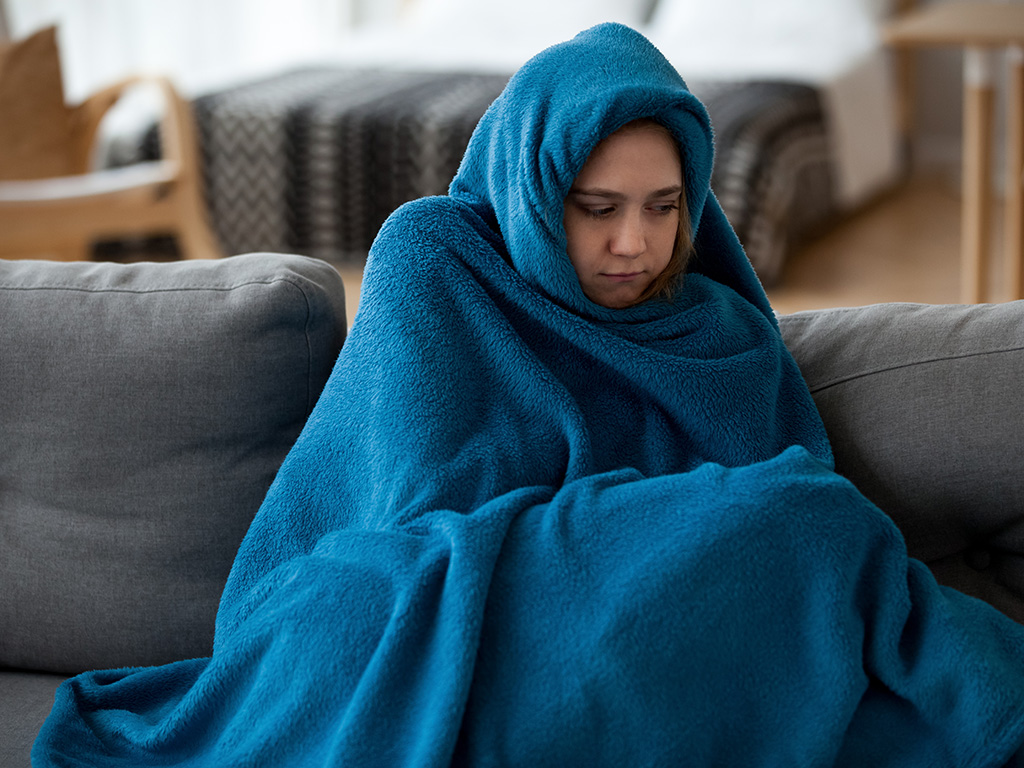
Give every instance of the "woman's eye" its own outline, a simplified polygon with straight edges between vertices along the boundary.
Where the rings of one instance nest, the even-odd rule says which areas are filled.
[[[587,215],[594,218],[603,218],[608,216],[615,211],[613,207],[584,207],[584,210]]]
[[[667,203],[665,204],[660,204],[651,206],[651,209],[654,213],[666,215],[678,210],[678,205],[674,203]]]

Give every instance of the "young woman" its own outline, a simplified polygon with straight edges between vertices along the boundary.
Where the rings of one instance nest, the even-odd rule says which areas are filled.
[[[828,443],[808,391],[782,342],[768,302],[709,188],[713,140],[706,112],[661,54],[629,28],[605,24],[542,53],[522,68],[480,122],[448,194],[400,207],[383,227],[370,255],[358,316],[330,381],[243,542],[221,601],[212,656],[155,669],[89,673],[64,685],[33,753],[36,765],[656,766],[697,765],[1002,765],[1024,742],[1024,630],[988,606],[938,587],[923,564],[908,560],[901,537],[887,517],[832,471]]]

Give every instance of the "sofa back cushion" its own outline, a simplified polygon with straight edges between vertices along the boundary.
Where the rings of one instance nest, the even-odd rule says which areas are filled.
[[[949,306],[890,304],[799,313],[780,318],[783,335],[807,379],[833,445],[837,470],[851,480],[897,523],[905,536],[910,555],[926,562],[942,583],[985,600],[1024,623],[1024,401],[1020,395],[1024,375],[1024,301],[997,305]]]
[[[218,600],[239,543],[287,451],[297,437],[334,364],[345,333],[344,291],[338,273],[326,263],[302,257],[261,254],[211,261],[135,264],[0,262],[0,585],[0,665],[71,674],[85,669],[157,664],[210,654]]]

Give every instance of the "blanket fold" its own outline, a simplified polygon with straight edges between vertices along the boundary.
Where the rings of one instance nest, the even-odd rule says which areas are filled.
[[[330,380],[243,542],[221,600],[212,657],[154,669],[88,673],[65,683],[33,753],[35,765],[341,766],[796,765],[990,766],[1006,764],[1024,741],[1024,630],[985,604],[938,587],[924,566],[910,559],[892,522],[833,470],[825,431],[752,270],[708,187],[713,144],[706,113],[657,50],[626,26],[602,25],[539,55],[517,74],[478,126],[449,195],[416,201],[396,210],[377,236],[367,267],[358,315]],[[622,311],[598,307],[584,296],[564,250],[563,199],[586,157],[600,139],[637,117],[654,117],[680,141],[697,256],[674,295]]]

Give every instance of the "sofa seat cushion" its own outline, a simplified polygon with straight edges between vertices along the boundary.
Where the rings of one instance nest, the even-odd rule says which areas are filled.
[[[0,766],[7,768],[28,768],[30,764],[30,754],[32,745],[52,707],[56,690],[65,677],[57,675],[0,670]]]
[[[88,669],[157,664],[210,654],[217,603],[238,546],[287,451],[296,439],[333,366],[345,333],[344,291],[338,272],[323,262],[297,256],[258,254],[213,261],[131,264],[0,261],[0,584],[0,666],[70,674]]]
[[[1024,416],[1020,387],[1024,377],[1024,301],[993,305],[943,305],[885,304],[856,308],[802,312],[780,318],[783,335],[805,375],[832,442],[838,471],[848,477],[902,528],[910,555],[928,563],[940,582],[987,601],[1024,623]]]

